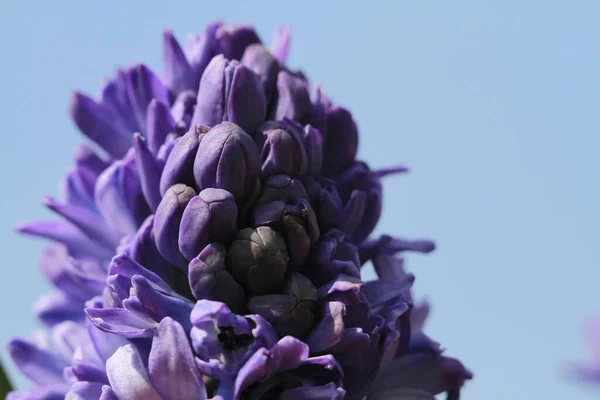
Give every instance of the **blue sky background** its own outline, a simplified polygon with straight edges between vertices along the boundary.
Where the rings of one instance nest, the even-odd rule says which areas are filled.
[[[433,237],[440,247],[433,255],[409,257],[409,268],[417,274],[416,291],[432,301],[435,307],[428,326],[429,333],[474,371],[476,379],[466,385],[464,400],[547,399],[595,399],[600,391],[566,382],[561,375],[562,361],[590,358],[580,330],[584,321],[600,313],[600,256],[597,243],[600,238],[600,111],[600,3],[593,1],[449,1],[445,2],[371,1],[198,1],[166,2],[140,1],[106,2],[26,2],[5,0],[0,7],[0,115],[2,119],[0,235],[3,256],[0,283],[0,342],[27,334],[36,326],[30,311],[35,298],[50,289],[37,266],[44,243],[16,236],[12,231],[14,223],[50,217],[39,202],[45,194],[57,194],[57,181],[71,164],[72,148],[82,140],[66,113],[72,89],[96,94],[101,79],[110,75],[116,67],[142,61],[159,70],[162,28],[171,27],[180,39],[216,18],[255,24],[264,41],[269,42],[277,24],[289,24],[293,33],[290,66],[303,69],[314,84],[321,83],[334,100],[352,110],[361,131],[360,156],[377,168],[403,162],[413,167],[410,176],[389,178],[385,183],[385,212],[377,231],[412,237]],[[26,387],[2,350],[1,357],[18,386]]]

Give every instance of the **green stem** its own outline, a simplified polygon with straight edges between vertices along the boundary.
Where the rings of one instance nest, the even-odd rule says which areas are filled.
[[[9,392],[13,390],[11,385],[6,374],[2,365],[0,361],[0,399],[4,399],[7,395]]]

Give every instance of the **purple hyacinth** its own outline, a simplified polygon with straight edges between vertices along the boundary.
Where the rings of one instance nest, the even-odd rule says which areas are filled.
[[[19,231],[53,241],[41,260],[44,271],[58,291],[36,304],[37,317],[51,329],[53,342],[15,339],[7,346],[16,364],[36,385],[32,390],[11,393],[8,399],[170,399],[431,399],[445,391],[450,400],[458,399],[461,386],[472,375],[459,361],[443,356],[439,345],[421,331],[428,307],[414,305],[410,290],[415,277],[405,272],[399,253],[409,251],[428,253],[434,249],[432,241],[370,236],[382,213],[382,176],[406,170],[401,166],[375,172],[357,158],[358,128],[349,110],[333,103],[319,87],[312,101],[306,76],[285,66],[290,31],[280,28],[270,49],[265,47],[252,27],[213,23],[182,48],[169,30],[164,34],[162,78],[142,64],[120,71],[103,85],[99,99],[75,93],[70,112],[77,127],[95,144],[98,151],[84,145],[75,150],[75,166],[63,178],[61,198],[43,202],[62,219],[21,225]],[[363,282],[360,268],[370,261],[375,266],[377,280]]]

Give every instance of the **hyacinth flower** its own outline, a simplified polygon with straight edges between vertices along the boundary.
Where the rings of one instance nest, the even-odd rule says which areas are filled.
[[[434,248],[433,242],[371,235],[381,215],[383,176],[406,171],[402,166],[376,171],[357,158],[358,129],[350,111],[332,102],[320,87],[312,97],[307,77],[284,66],[289,46],[289,30],[278,29],[273,44],[267,50],[252,27],[212,23],[182,47],[169,30],[164,33],[162,77],[142,64],[120,71],[103,85],[98,99],[76,92],[70,108],[75,125],[95,146],[82,145],[75,151],[75,164],[62,181],[60,199],[46,198],[43,203],[62,218],[20,225],[18,231],[52,241],[40,264],[57,291],[36,303],[37,317],[50,329],[52,340],[14,339],[7,347],[18,368],[36,384],[31,390],[11,392],[9,399],[271,399],[431,399],[446,391],[448,399],[458,399],[462,385],[472,374],[457,360],[443,356],[440,346],[421,331],[428,308],[414,304],[410,290],[415,277],[405,272],[401,252],[430,253]],[[367,283],[361,277],[361,267],[371,261],[378,277]]]

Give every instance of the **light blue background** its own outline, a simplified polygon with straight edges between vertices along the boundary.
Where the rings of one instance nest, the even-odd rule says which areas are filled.
[[[468,400],[545,399],[591,399],[600,397],[600,391],[578,386],[560,376],[564,360],[589,358],[581,333],[582,323],[600,310],[599,206],[600,50],[599,7],[597,1],[435,1],[296,1],[218,1],[159,2],[3,1],[0,7],[0,49],[1,183],[0,234],[2,253],[0,288],[0,342],[5,343],[9,337],[26,335],[36,326],[29,309],[38,295],[49,290],[37,265],[44,243],[16,236],[10,229],[15,223],[50,217],[39,203],[45,194],[57,194],[57,181],[71,164],[72,148],[82,140],[65,112],[73,89],[95,94],[101,79],[110,75],[116,67],[142,61],[160,70],[161,29],[171,27],[180,39],[215,18],[256,24],[263,39],[268,43],[277,24],[289,24],[293,33],[290,66],[303,68],[313,83],[323,83],[328,94],[353,112],[361,131],[360,156],[377,168],[404,161],[414,169],[410,175],[385,181],[385,213],[377,230],[399,235],[436,238],[439,248],[432,256],[410,256],[409,266],[417,275],[416,290],[435,304],[428,331],[475,372],[475,380],[467,384],[463,397]],[[21,388],[26,384],[10,364],[9,372]]]

